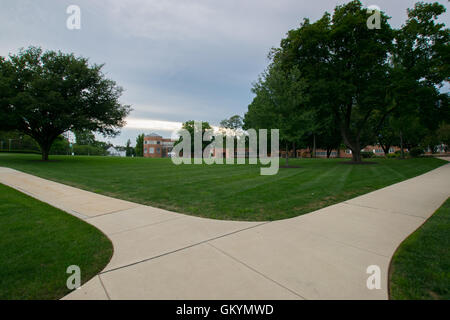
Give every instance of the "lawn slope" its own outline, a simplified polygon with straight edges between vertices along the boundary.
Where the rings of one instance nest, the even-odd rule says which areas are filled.
[[[376,165],[342,165],[343,159],[291,159],[289,164],[301,167],[297,169],[281,169],[276,176],[261,176],[259,165],[174,165],[170,159],[162,159],[66,156],[52,156],[50,162],[39,161],[39,155],[0,154],[0,166],[10,167],[51,180],[109,196],[182,213],[217,219],[262,221],[283,219],[301,215],[416,176],[441,166],[445,161],[433,158],[426,158],[402,160],[392,159],[375,159]]]
[[[450,198],[425,224],[403,242],[395,254],[391,263],[390,274],[390,298],[396,300],[450,300]]]
[[[98,230],[92,226],[68,214],[8,187],[0,184],[0,300],[33,299],[58,299],[69,293],[66,284],[67,278],[71,275],[66,273],[67,267],[71,265],[78,265],[81,270],[81,283],[85,282],[101,271],[110,260],[113,250],[110,240]]]

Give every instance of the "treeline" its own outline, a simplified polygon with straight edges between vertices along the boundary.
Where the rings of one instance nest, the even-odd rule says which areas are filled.
[[[417,3],[414,8],[408,10],[408,18],[400,29],[391,28],[388,16],[379,11],[380,29],[368,28],[368,20],[374,13],[364,8],[360,1],[353,1],[336,8],[333,15],[326,13],[316,22],[305,19],[298,29],[290,30],[282,41],[279,48],[272,49],[269,55],[270,63],[254,85],[252,90],[255,96],[244,118],[244,128],[279,128],[282,142],[287,150],[295,145],[299,148],[312,145],[328,150],[337,149],[342,145],[351,150],[354,163],[361,161],[361,149],[368,145],[378,143],[387,151],[394,145],[406,148],[433,149],[441,143],[449,144],[450,109],[448,103],[448,92],[443,93],[441,89],[449,79],[449,68],[450,52],[449,47],[450,31],[437,20],[445,11],[445,7],[437,3]]]
[[[75,133],[76,143],[71,146],[68,140],[62,135],[58,136],[54,141],[50,150],[49,154],[54,155],[71,155],[73,151],[74,155],[81,155],[104,156],[108,154],[107,149],[112,146],[112,144],[95,140],[95,135],[88,131],[78,131]],[[41,149],[34,139],[17,131],[0,131],[0,151],[5,152],[36,153],[41,153]]]

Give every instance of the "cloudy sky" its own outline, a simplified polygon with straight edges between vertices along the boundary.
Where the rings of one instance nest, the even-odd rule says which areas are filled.
[[[125,89],[121,102],[132,105],[134,110],[127,120],[128,124],[117,138],[108,140],[116,144],[125,144],[129,137],[133,143],[138,133],[156,132],[168,138],[185,120],[204,120],[216,125],[223,119],[236,114],[243,115],[253,97],[250,90],[252,83],[267,65],[267,54],[271,47],[277,46],[288,30],[298,27],[303,18],[319,19],[325,11],[332,12],[335,6],[349,1],[323,0],[318,1],[304,0],[107,0],[102,1],[82,0],[0,0],[0,55],[4,56],[21,48],[31,45],[40,46],[46,49],[60,50],[89,58],[92,63],[105,63],[104,72]],[[362,2],[367,6],[376,5],[392,17],[391,24],[397,28],[406,20],[406,8],[414,6],[415,0],[371,0]],[[67,15],[66,10],[69,5],[78,5],[81,10],[81,30],[69,30],[66,26]],[[442,21],[448,24],[450,15],[447,11]],[[441,4],[448,5],[448,0],[438,0]]]

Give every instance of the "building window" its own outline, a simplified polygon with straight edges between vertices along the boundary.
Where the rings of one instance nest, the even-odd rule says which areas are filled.
[[[157,153],[160,153],[160,148],[158,148],[156,149]]]
[[[149,153],[152,154],[154,153],[154,148],[149,148]]]

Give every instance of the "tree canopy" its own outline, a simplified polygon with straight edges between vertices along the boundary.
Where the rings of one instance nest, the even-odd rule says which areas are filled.
[[[137,157],[143,157],[144,155],[144,140],[145,134],[143,133],[141,134],[139,134],[136,139],[135,153]]]
[[[205,122],[201,121],[201,132],[196,131],[195,122],[194,120],[190,120],[185,122],[182,125],[182,129],[188,131],[191,138],[190,140],[191,146],[191,155],[194,156],[194,150],[195,152],[194,144],[195,146],[195,141],[194,137],[195,133],[200,133],[201,135],[202,142],[201,143],[202,147],[202,151],[211,143],[207,141],[203,141],[203,139],[204,135],[207,130],[211,130],[212,128],[208,122]],[[182,142],[184,137],[180,136],[178,140],[174,144],[174,146]]]
[[[321,146],[329,148],[341,144],[337,139],[332,139],[338,131],[342,140],[352,153],[354,163],[362,161],[360,151],[368,144],[390,135],[388,121],[393,124],[392,118],[398,119],[406,115],[419,119],[420,124],[430,130],[436,130],[442,121],[448,121],[448,112],[444,111],[440,102],[448,100],[448,94],[442,94],[439,90],[443,83],[449,79],[449,30],[442,24],[436,23],[437,19],[446,9],[438,3],[417,3],[413,9],[408,10],[408,19],[400,29],[393,29],[389,24],[387,15],[380,12],[380,29],[368,29],[367,22],[373,11],[365,9],[359,0],[336,7],[333,15],[326,13],[317,21],[313,23],[306,18],[298,29],[290,30],[277,48],[273,49],[269,55],[270,64],[252,88],[255,96],[244,118],[245,128],[280,128],[280,139],[287,141],[297,141],[306,135],[322,136]],[[402,135],[402,127],[408,121],[396,121],[396,136]]]
[[[124,119],[129,113],[131,109],[128,105],[120,104],[119,99],[123,91],[115,82],[105,77],[101,70],[103,65],[90,65],[87,59],[70,54],[52,51],[44,51],[40,48],[30,47],[25,50],[20,50],[18,54],[11,54],[8,58],[0,57],[0,130],[17,130],[35,139],[41,149],[43,160],[48,160],[48,154],[53,142],[58,136],[67,131],[85,131],[101,133],[105,135],[112,136],[118,133],[118,129],[125,124]]]
[[[225,119],[220,122],[220,126],[224,128],[229,129],[236,130],[242,128],[243,124],[243,120],[241,116],[237,115],[235,115],[227,119]]]

